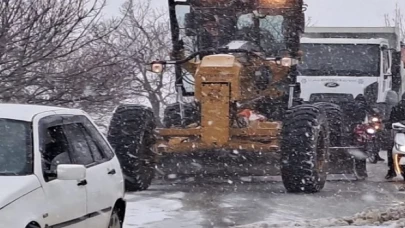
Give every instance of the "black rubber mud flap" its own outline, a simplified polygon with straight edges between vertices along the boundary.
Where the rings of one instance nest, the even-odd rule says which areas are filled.
[[[326,183],[327,174],[329,147],[329,128],[325,112],[321,109],[313,105],[300,105],[292,108],[288,111],[284,121],[281,144],[281,173],[284,185],[288,192],[301,193],[313,193],[321,191]]]
[[[354,166],[354,174],[357,180],[364,180],[368,177],[367,168],[367,164],[366,159],[352,159]]]
[[[115,152],[121,164],[125,178],[126,191],[140,191],[145,190],[150,186],[155,174],[154,163],[156,155],[153,150],[156,139],[154,131],[156,128],[155,118],[153,113],[150,108],[138,105],[120,105],[115,111],[110,123],[107,137]]]

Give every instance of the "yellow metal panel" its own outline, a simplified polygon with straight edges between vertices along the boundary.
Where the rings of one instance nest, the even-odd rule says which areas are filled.
[[[209,144],[223,145],[227,143],[229,139],[229,121],[229,106],[230,88],[228,84],[202,84],[202,90],[203,98],[201,101],[201,109],[202,113],[201,120],[202,127],[201,136],[202,142]]]
[[[176,137],[193,136],[197,136],[201,134],[201,129],[199,128],[195,128],[183,129],[179,128],[179,129],[174,128],[170,128],[168,129],[158,129],[157,131],[160,136]]]
[[[237,150],[253,152],[273,153],[279,151],[278,141],[276,140],[273,142],[265,144],[257,142],[253,142],[246,140],[240,140],[236,141],[232,141],[227,144],[221,146],[199,142],[178,142],[178,144],[175,144],[174,141],[168,142],[158,142],[158,153],[188,153],[200,151],[208,151],[218,149],[223,149],[232,151],[233,150]]]
[[[231,89],[231,93],[230,100],[235,101],[240,99],[241,92],[240,85],[240,74],[242,66],[233,55],[211,55],[203,58],[200,65],[197,70],[195,76],[195,96],[197,100],[202,101],[204,95],[202,92],[202,87],[203,83],[217,82],[220,83],[230,83]]]

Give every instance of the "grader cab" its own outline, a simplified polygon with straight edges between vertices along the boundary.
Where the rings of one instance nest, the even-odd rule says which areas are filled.
[[[168,65],[174,66],[178,99],[176,103],[166,108],[164,115],[164,128],[156,128],[153,114],[150,109],[137,105],[121,105],[117,108],[111,121],[108,137],[122,164],[128,190],[144,190],[148,188],[156,172],[167,176],[172,174],[179,175],[218,176],[222,177],[239,176],[256,176],[281,175],[286,189],[290,192],[318,192],[324,187],[329,169],[328,164],[350,164],[338,167],[332,170],[347,169],[342,173],[354,173],[359,178],[363,178],[367,175],[365,169],[365,160],[359,160],[344,152],[337,156],[331,156],[330,144],[336,147],[343,145],[342,127],[339,122],[344,121],[337,107],[329,103],[303,104],[299,98],[299,86],[295,80],[297,75],[296,66],[299,62],[300,54],[300,35],[303,31],[305,22],[304,13],[305,7],[302,0],[169,0],[169,6],[173,44],[172,59],[167,61],[154,61],[149,66],[150,71],[162,75]],[[188,97],[193,97],[193,102],[184,102]]]

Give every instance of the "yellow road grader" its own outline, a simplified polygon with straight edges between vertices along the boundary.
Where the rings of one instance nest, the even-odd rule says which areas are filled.
[[[157,129],[154,115],[150,109],[139,105],[124,104],[117,107],[111,120],[108,137],[122,165],[128,191],[146,190],[157,173],[165,175],[232,176],[258,176],[281,175],[284,185],[288,192],[314,193],[323,189],[328,173],[354,174],[360,180],[367,176],[365,159],[356,158],[343,149],[345,145],[345,118],[338,106],[328,103],[305,104],[299,98],[300,86],[296,81],[297,71],[296,67],[300,60],[300,39],[305,23],[303,0],[168,0],[172,34],[173,50],[169,61],[155,61],[149,64],[149,70],[161,76],[168,66],[176,72],[177,103],[167,106],[164,115],[164,127]],[[191,102],[184,101],[191,97]]]

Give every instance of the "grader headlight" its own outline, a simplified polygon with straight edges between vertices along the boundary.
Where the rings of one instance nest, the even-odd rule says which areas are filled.
[[[292,58],[287,57],[283,58],[276,60],[276,63],[279,65],[281,65],[285,67],[290,67],[298,64],[298,60],[297,60],[293,58]]]
[[[162,74],[164,70],[165,66],[165,64],[161,62],[153,62],[151,63],[146,65],[146,70],[156,74]]]

